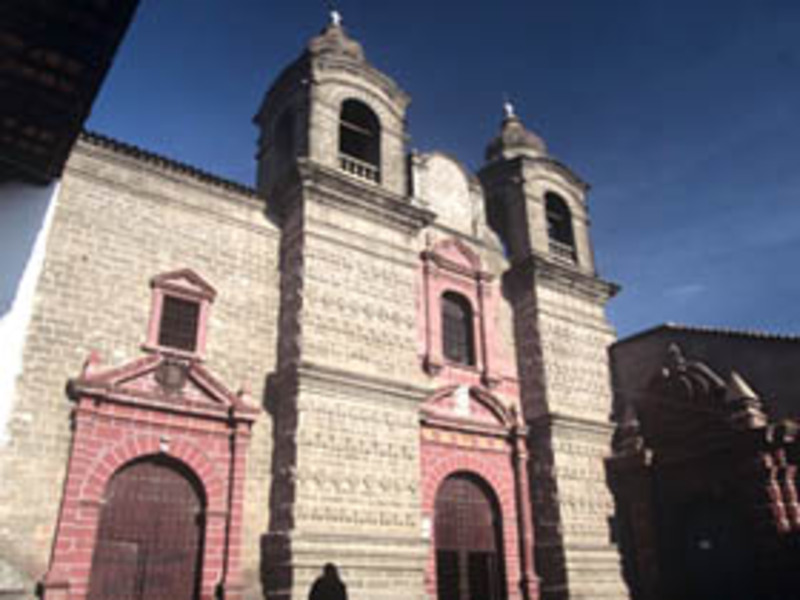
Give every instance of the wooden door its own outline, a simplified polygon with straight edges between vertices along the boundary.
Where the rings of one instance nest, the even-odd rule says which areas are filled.
[[[192,600],[198,597],[204,531],[202,498],[197,484],[177,465],[163,459],[148,459],[125,467],[113,477],[108,487],[100,517],[97,541],[93,557],[89,589],[89,600]]]
[[[454,476],[447,479],[438,492],[435,504],[435,538],[438,600],[501,600],[505,599],[504,572],[499,512],[485,485],[467,476]]]

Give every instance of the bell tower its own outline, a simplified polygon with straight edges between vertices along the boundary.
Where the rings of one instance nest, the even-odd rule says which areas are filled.
[[[514,308],[514,327],[524,416],[529,427],[530,479],[536,544],[535,555],[543,600],[563,600],[577,598],[620,599],[628,597],[620,572],[618,554],[612,542],[609,525],[614,506],[604,480],[603,459],[609,452],[612,429],[608,421],[612,403],[607,348],[616,336],[605,315],[605,303],[618,291],[616,286],[598,278],[591,245],[587,198],[589,187],[572,170],[549,154],[544,140],[525,127],[508,102],[499,133],[486,150],[486,162],[479,175],[485,193],[488,222],[502,239],[512,264],[503,281]]]
[[[419,472],[419,406],[427,394],[424,375],[418,367],[415,293],[418,275],[418,233],[434,216],[408,194],[405,148],[405,113],[410,98],[387,76],[368,63],[361,45],[347,34],[337,14],[329,25],[308,43],[302,55],[283,72],[268,92],[255,120],[261,132],[258,153],[258,187],[281,230],[280,261],[280,307],[276,369],[269,377],[267,404],[273,418],[272,480],[269,530],[263,538],[262,573],[265,595],[273,600],[304,600],[324,565],[331,564],[349,589],[350,597],[422,600],[427,547],[421,532]]]
[[[361,44],[348,35],[338,14],[334,12],[331,22],[320,34],[310,40],[303,54],[282,73],[267,94],[254,120],[261,131],[258,154],[258,189],[269,196],[297,161],[304,159],[326,168],[345,172],[396,194],[406,195],[407,189],[405,159],[405,115],[410,99],[392,80],[368,63]]]

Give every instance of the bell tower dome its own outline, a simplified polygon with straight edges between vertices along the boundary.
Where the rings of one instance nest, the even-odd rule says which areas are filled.
[[[373,67],[366,59],[361,44],[350,37],[342,24],[340,14],[334,11],[331,15],[331,22],[316,36],[311,39],[302,55],[283,72],[268,92],[254,120],[261,130],[258,154],[258,189],[269,197],[299,159],[305,159],[320,166],[335,170],[397,194],[405,194],[407,190],[405,159],[405,115],[410,99],[393,80]]]
[[[586,196],[589,188],[570,168],[550,155],[543,138],[527,128],[515,113],[512,105],[505,103],[505,115],[498,134],[486,147],[486,163],[479,175],[487,193],[487,213],[491,225],[503,239],[512,260],[519,261],[533,254],[583,274],[591,276],[596,275],[589,227],[590,223]]]

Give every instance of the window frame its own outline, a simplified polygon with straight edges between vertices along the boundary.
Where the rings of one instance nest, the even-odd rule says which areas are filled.
[[[461,293],[448,289],[440,295],[441,327],[441,334],[442,356],[447,362],[468,367],[475,367],[476,363],[475,334],[475,311],[469,298]],[[462,312],[456,320],[452,314],[448,315],[448,305]],[[458,328],[454,337],[451,327],[454,323]],[[453,347],[450,343],[456,344],[456,353],[461,356],[454,356]]]
[[[151,279],[151,287],[152,291],[150,316],[146,342],[142,346],[143,350],[199,361],[204,360],[206,349],[207,329],[210,307],[216,297],[216,291],[194,272],[187,269],[162,274]],[[171,298],[197,304],[198,310],[194,350],[188,350],[161,344],[161,330],[166,298]]]
[[[197,351],[198,333],[201,305],[197,301],[172,294],[165,294],[162,299],[162,309],[159,322],[158,341],[159,346],[192,353]]]
[[[496,321],[500,292],[494,276],[483,269],[479,256],[464,243],[456,238],[445,238],[433,244],[421,253],[419,317],[418,324],[420,365],[429,376],[451,379],[494,387],[501,382],[500,370],[508,367],[505,356],[498,351],[499,343]],[[452,360],[445,356],[443,345],[443,323],[442,296],[449,292],[455,293],[467,300],[472,311],[471,328],[473,360],[468,364]]]

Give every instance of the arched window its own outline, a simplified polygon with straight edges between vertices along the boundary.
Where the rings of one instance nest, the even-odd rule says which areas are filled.
[[[550,253],[556,258],[575,262],[576,256],[571,212],[565,200],[555,193],[549,192],[545,195],[546,207],[546,213]]]
[[[380,123],[374,112],[365,104],[357,100],[350,99],[343,102],[340,117],[339,141],[340,167],[350,173],[377,183],[380,182],[380,147],[381,139]]]
[[[458,363],[469,365],[475,365],[473,330],[473,312],[469,300],[462,295],[452,292],[445,292],[442,297],[442,333],[443,353],[446,359]]]

